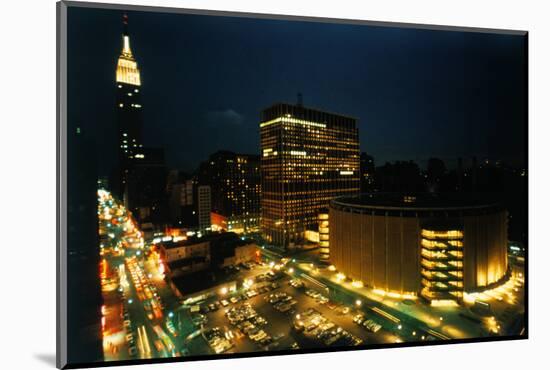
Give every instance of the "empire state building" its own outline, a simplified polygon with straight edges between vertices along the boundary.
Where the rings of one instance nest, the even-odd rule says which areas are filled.
[[[164,152],[162,148],[144,147],[142,132],[143,123],[141,97],[141,84],[140,71],[131,49],[128,28],[128,17],[124,13],[123,20],[122,51],[118,58],[116,70],[116,114],[118,126],[117,141],[117,148],[119,155],[119,165],[116,182],[118,187],[115,191],[139,222],[146,221],[162,222],[162,206],[165,187],[166,171],[164,159]]]
[[[142,121],[141,88],[140,71],[131,49],[130,44],[130,38],[128,32],[128,17],[124,13],[123,20],[122,51],[118,59],[116,71],[116,105],[118,129],[118,138],[117,142],[119,155],[120,173],[119,182],[120,197],[126,192],[128,178],[137,161],[144,158],[142,139]]]

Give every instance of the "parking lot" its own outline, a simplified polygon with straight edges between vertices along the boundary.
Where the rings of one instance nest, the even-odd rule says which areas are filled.
[[[356,307],[349,307],[332,301],[300,279],[291,277],[281,272],[273,271],[265,266],[258,266],[243,272],[244,287],[236,287],[232,292],[221,285],[211,290],[216,293],[207,299],[190,307],[189,314],[197,329],[203,328],[203,337],[207,342],[212,353],[224,353],[266,351],[333,346],[346,346],[375,344],[401,341],[399,337],[382,325],[382,320],[366,313]],[[296,326],[296,318],[307,312],[315,312],[313,322],[308,323],[309,331]],[[362,315],[360,320],[357,315]]]

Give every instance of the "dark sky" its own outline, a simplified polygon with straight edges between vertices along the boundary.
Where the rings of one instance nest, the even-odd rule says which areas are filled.
[[[297,91],[304,95],[304,105],[359,118],[361,150],[374,156],[377,165],[396,160],[416,160],[422,166],[433,156],[445,159],[452,168],[460,155],[468,163],[470,157],[497,159],[524,166],[526,147],[524,37],[518,36],[321,23],[140,12],[129,12],[129,29],[132,49],[141,70],[145,145],[165,147],[168,165],[190,171],[219,148],[248,153],[259,153],[259,116],[262,109],[276,102],[295,102]],[[102,173],[109,170],[115,157],[115,66],[121,49],[122,11],[68,8],[69,125],[96,134]]]

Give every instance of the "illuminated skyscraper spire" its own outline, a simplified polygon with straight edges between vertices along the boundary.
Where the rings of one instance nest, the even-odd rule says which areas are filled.
[[[128,17],[126,13],[123,16],[123,46],[122,55],[131,58],[133,58],[132,53],[130,47],[130,42],[128,30]]]
[[[128,16],[124,13],[123,18],[122,49],[118,59],[116,70],[116,104],[118,128],[118,146],[120,165],[120,171],[118,179],[119,185],[117,193],[121,198],[126,188],[131,174],[137,162],[144,159],[142,139],[141,87],[140,74],[136,61],[130,47],[130,39],[128,31]]]
[[[140,86],[140,72],[131,50],[130,45],[130,38],[128,32],[128,18],[127,14],[123,14],[123,42],[121,55],[119,56],[116,73],[116,81],[136,86]]]

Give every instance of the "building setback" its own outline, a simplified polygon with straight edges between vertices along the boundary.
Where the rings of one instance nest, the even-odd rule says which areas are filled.
[[[305,230],[317,230],[319,210],[327,207],[331,199],[340,196],[360,193],[359,142],[358,129],[354,118],[303,107],[301,104],[295,105],[280,103],[267,108],[262,112],[260,125],[262,190],[261,201],[261,229],[266,240],[272,244],[287,247],[299,246],[303,243]]]

